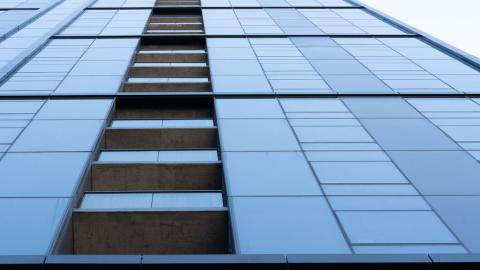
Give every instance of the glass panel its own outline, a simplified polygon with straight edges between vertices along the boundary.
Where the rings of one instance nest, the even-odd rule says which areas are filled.
[[[349,249],[335,220],[332,213],[323,197],[233,197],[230,202],[233,226],[239,254],[310,254],[323,253],[327,254],[336,253],[350,253]]]
[[[463,243],[471,252],[476,253],[480,252],[480,234],[477,232],[480,225],[480,208],[477,206],[480,205],[480,196],[428,196],[427,199],[434,209],[459,238]]]
[[[0,254],[5,255],[46,255],[50,246],[56,235],[58,227],[69,203],[69,199],[59,198],[0,198],[0,215],[2,219],[0,226]]]
[[[465,253],[469,253],[460,245],[403,245],[399,246],[353,246],[355,253],[360,254],[446,254]]]
[[[477,177],[480,175],[480,164],[466,152],[460,151],[393,151],[389,153],[392,159],[422,194],[427,195],[480,195],[480,182]]]
[[[212,85],[214,92],[223,93],[253,93],[251,92],[271,93],[272,91],[271,87],[268,81],[265,76],[261,75],[257,76],[252,75],[242,76],[218,75],[212,75]]]
[[[391,161],[388,157],[384,152],[380,151],[306,151],[305,153],[309,161]]]
[[[99,161],[106,162],[213,162],[218,161],[218,156],[216,150],[166,150],[164,151],[102,151],[99,158]]]
[[[322,187],[326,195],[332,196],[335,195],[362,195],[383,196],[406,195],[419,195],[418,193],[412,185],[398,185],[394,184],[386,185],[377,185],[373,184],[367,185],[341,185],[323,184]]]
[[[327,75],[323,76],[326,82],[335,90],[341,93],[392,93],[391,89],[375,76],[371,75],[340,75],[342,71],[338,71],[335,75]],[[358,73],[363,74],[367,72],[365,72]],[[339,60],[333,60],[336,61],[341,61]]]
[[[443,126],[440,128],[444,131],[457,142],[471,142],[480,141],[480,126]]]
[[[184,150],[179,151],[159,151],[159,162],[201,162],[218,161],[218,156],[216,150],[194,150],[190,151]]]
[[[193,127],[197,128],[204,127],[214,127],[213,120],[201,119],[183,119],[179,120],[113,120],[110,127],[119,128],[176,128],[187,127],[185,128]]]
[[[410,244],[445,243],[459,243],[437,216],[431,211],[346,211],[348,212],[339,211],[337,214],[351,242],[355,244]]]
[[[12,143],[15,139],[20,133],[23,129],[21,128],[0,128],[0,143],[6,143],[4,144]]]
[[[161,128],[163,125],[163,120],[113,120],[111,124],[111,127],[116,128]]]
[[[50,100],[44,105],[35,118],[36,119],[105,119],[112,106],[112,99],[107,99],[97,100],[91,99],[89,100]]]
[[[370,133],[384,149],[389,150],[457,150],[461,149],[456,144],[426,119],[361,119],[361,121]]]
[[[208,65],[205,63],[192,63],[182,62],[180,63],[172,62],[158,63],[160,62],[150,63],[142,62],[140,63],[134,63],[134,65],[132,66],[139,67],[205,67]]]
[[[480,111],[480,106],[472,101],[468,99],[408,99],[408,102],[414,106],[414,107],[423,112],[476,112]]]
[[[196,128],[209,127],[214,127],[214,125],[213,120],[199,120],[201,119],[195,120],[185,120],[181,119],[183,120],[164,120],[163,123],[163,127],[166,128],[180,128],[184,127],[187,128],[192,127]]]
[[[18,151],[22,152],[31,151],[92,151],[100,131],[104,122],[103,120],[33,120],[30,125],[26,128],[13,145],[11,151]]]
[[[382,149],[375,143],[302,143],[302,148],[306,151],[313,150],[311,151],[318,150],[326,151],[331,150],[342,151],[347,150],[372,151],[376,150],[378,151]]]
[[[55,92],[56,93],[80,93],[84,94],[89,93],[99,94],[104,93],[108,93],[112,94],[117,92],[121,84],[123,77],[119,75],[120,76],[89,76],[87,80],[85,76],[69,76],[64,79]]]
[[[223,152],[225,171],[225,176],[229,195],[234,196],[256,196],[279,195],[322,195],[320,187],[304,157],[301,152]]]
[[[218,118],[285,118],[282,110],[276,99],[216,99],[216,111]]]
[[[101,151],[98,161],[105,162],[156,162],[158,159],[158,151]]]
[[[373,140],[365,130],[361,127],[293,127],[301,143],[302,142],[373,142]]]
[[[222,147],[223,151],[296,151],[300,150],[298,143],[287,121],[283,119],[219,119],[218,123]]]
[[[127,208],[125,209],[134,208],[151,208],[152,202],[152,193],[86,193],[83,198],[80,208],[85,209],[112,209]]]
[[[398,98],[342,98],[345,103],[356,116],[360,118],[421,118],[422,116],[413,108],[406,102],[402,99]]]
[[[80,178],[83,174],[89,157],[89,153],[7,153],[0,162],[0,173],[1,177],[0,186],[0,197],[68,197],[72,196],[79,182]]]
[[[431,209],[424,199],[420,196],[329,196],[328,198],[334,210],[431,210]]]
[[[0,101],[0,113],[36,113],[39,108],[41,107],[44,102],[45,101]]]
[[[174,193],[154,193],[153,198],[153,202],[152,207],[155,208],[209,208],[214,207],[219,208],[223,207],[223,203],[222,194],[219,192],[202,192],[180,193],[176,192]]]
[[[340,184],[353,183],[407,183],[407,181],[394,165],[390,162],[312,162],[312,165],[321,183]]]
[[[349,112],[345,106],[340,100],[334,99],[279,99],[286,113],[287,112]]]

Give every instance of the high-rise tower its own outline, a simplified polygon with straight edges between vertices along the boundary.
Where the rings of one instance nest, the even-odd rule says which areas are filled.
[[[43,269],[246,269],[253,267],[269,269],[365,269],[458,267],[480,263],[480,182],[480,65],[476,59],[354,1],[342,0],[2,0],[0,10],[0,269],[16,267]]]

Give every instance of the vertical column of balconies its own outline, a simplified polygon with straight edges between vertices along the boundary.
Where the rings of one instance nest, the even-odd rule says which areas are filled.
[[[205,45],[205,41],[203,37],[156,37],[144,37],[136,53],[135,58],[129,70],[128,76],[123,86],[123,91],[129,92],[210,92],[211,88],[209,76],[209,70]]]
[[[214,103],[212,98],[198,92],[211,92],[205,37],[196,35],[203,32],[201,10],[193,8],[163,8],[155,7],[121,89],[129,94],[117,97],[116,104],[97,151],[97,158],[93,161],[84,193],[73,212],[72,225],[72,251],[76,254],[221,254],[230,252],[228,209],[224,197],[222,165],[219,155],[217,129],[214,117]],[[189,1],[157,1],[158,6],[181,5],[190,5]]]
[[[73,249],[76,254],[163,254],[228,253],[228,214],[222,195],[222,171],[217,152],[217,129],[213,120],[213,104],[210,98],[150,98],[118,99],[110,125],[105,129],[104,138],[99,151],[97,160],[92,163],[89,187],[77,209],[73,213]]]

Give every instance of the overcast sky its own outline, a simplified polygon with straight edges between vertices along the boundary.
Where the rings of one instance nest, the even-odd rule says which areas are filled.
[[[362,0],[360,1],[375,8],[412,26],[438,38],[470,54],[480,57],[480,0]]]

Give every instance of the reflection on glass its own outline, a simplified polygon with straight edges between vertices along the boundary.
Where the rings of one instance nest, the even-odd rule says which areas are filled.
[[[205,119],[178,119],[172,120],[174,119],[162,120],[145,120],[113,120],[111,126],[115,128],[157,128],[180,127],[214,127],[213,120]]]
[[[152,207],[155,208],[181,208],[216,207],[223,207],[222,193],[216,192],[201,192],[197,193],[191,192],[193,193],[154,193]]]
[[[144,62],[140,63],[135,63],[134,66],[137,67],[205,67],[208,65],[205,63],[198,63],[178,62],[157,62],[153,63],[147,62]]]
[[[98,161],[105,162],[213,162],[218,161],[218,156],[216,150],[165,150],[161,151],[101,151]]]
[[[206,52],[206,51],[202,49],[199,49],[195,50],[141,50],[137,53],[142,54],[202,54]]]
[[[207,82],[210,80],[207,78],[166,78],[168,77],[162,78],[157,78],[137,77],[130,77],[132,78],[128,78],[128,82],[141,83],[157,83],[178,82],[194,82],[198,83],[203,82]]]
[[[86,193],[83,199],[80,208],[85,209],[145,209],[154,208],[158,209],[167,208],[200,208],[223,207],[223,203],[222,194],[219,192],[174,192],[170,193]]]

